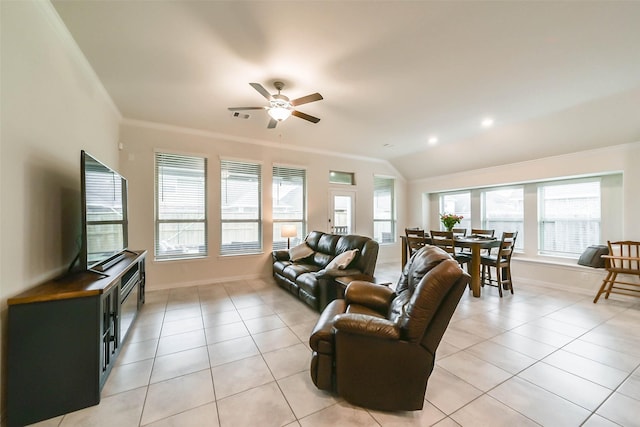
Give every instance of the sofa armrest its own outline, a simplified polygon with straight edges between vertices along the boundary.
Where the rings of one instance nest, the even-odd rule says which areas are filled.
[[[361,270],[353,269],[323,269],[313,273],[319,278],[332,278],[362,274]]]
[[[396,340],[400,339],[400,331],[397,325],[389,320],[361,314],[347,313],[337,315],[333,320],[333,325],[336,331],[339,332],[371,337]]]
[[[272,252],[272,257],[274,262],[277,261],[288,261],[290,260],[289,251],[287,250],[276,250]]]
[[[388,312],[390,304],[397,294],[388,286],[375,284],[364,281],[352,281],[347,287],[345,293],[345,300],[347,304],[357,304],[365,306],[374,310],[386,316]]]

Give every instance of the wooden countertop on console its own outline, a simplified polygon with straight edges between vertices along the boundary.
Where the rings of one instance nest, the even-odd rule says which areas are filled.
[[[58,277],[36,286],[7,300],[8,305],[14,305],[76,298],[87,297],[101,294],[109,290],[132,264],[146,255],[146,250],[125,251],[125,258],[114,265],[105,271],[103,276],[100,272],[90,271],[84,271],[68,274]]]

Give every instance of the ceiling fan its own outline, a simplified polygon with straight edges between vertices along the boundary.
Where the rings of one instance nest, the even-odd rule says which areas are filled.
[[[278,122],[285,120],[291,115],[295,116],[314,123],[318,123],[320,119],[297,110],[293,108],[306,103],[322,100],[324,98],[318,93],[312,94],[292,100],[280,93],[284,87],[284,83],[279,81],[275,81],[274,86],[279,93],[271,95],[260,83],[250,83],[251,86],[269,101],[269,105],[262,107],[241,107],[227,108],[231,111],[254,110],[266,110],[270,117],[267,128],[271,129],[275,128]]]

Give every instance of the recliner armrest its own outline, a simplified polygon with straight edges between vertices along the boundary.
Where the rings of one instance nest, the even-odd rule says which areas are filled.
[[[400,339],[400,329],[395,323],[389,320],[361,314],[346,313],[335,316],[333,320],[333,325],[336,331],[364,336],[396,340]]]
[[[277,261],[288,261],[290,260],[289,251],[287,250],[274,250],[272,253],[272,257],[274,262]]]
[[[383,285],[379,285],[364,281],[352,281],[347,287],[345,293],[345,300],[347,304],[357,304],[365,306],[378,312],[385,316],[387,315],[391,302],[396,296],[395,292],[387,286]]]

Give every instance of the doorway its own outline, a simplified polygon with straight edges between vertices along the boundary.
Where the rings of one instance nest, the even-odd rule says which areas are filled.
[[[355,233],[355,203],[356,191],[337,190],[330,190],[330,197],[329,212],[328,227],[330,233],[343,235]]]

